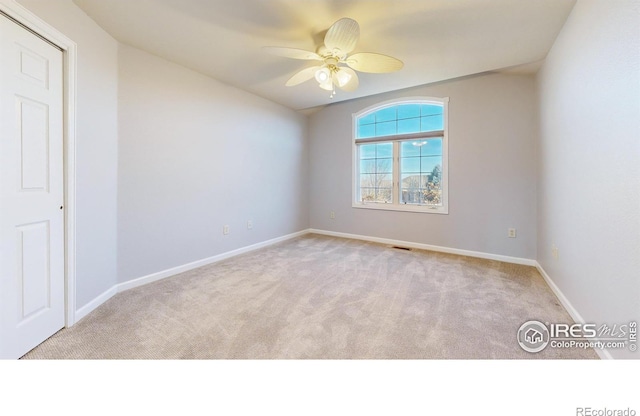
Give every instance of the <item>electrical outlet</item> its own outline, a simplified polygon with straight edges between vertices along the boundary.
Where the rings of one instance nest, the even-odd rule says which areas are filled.
[[[509,228],[508,231],[508,237],[511,238],[516,238],[516,229],[514,228]]]
[[[330,215],[330,219],[335,219],[335,212],[333,211],[331,211],[329,217]]]
[[[253,224],[252,220],[248,220],[247,223],[247,229],[251,229],[253,228]]]
[[[228,235],[230,233],[230,229],[229,225],[224,225],[223,228],[223,233],[224,235]]]
[[[559,256],[559,254],[558,247],[554,244],[552,244],[551,251],[552,257],[556,260],[558,260]]]

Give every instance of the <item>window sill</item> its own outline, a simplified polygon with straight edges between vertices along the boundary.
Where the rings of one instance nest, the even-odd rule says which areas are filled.
[[[363,209],[383,210],[392,211],[417,212],[421,213],[438,214],[448,214],[448,208],[440,206],[438,207],[434,207],[422,205],[415,205],[405,204],[401,205],[395,204],[369,203],[353,203],[352,208]]]

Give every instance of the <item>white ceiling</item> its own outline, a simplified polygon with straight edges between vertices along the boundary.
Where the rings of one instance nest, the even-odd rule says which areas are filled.
[[[76,4],[116,39],[296,110],[306,109],[335,102],[464,76],[537,62],[545,57],[576,0],[73,0]],[[297,71],[316,63],[271,56],[262,50],[262,46],[284,46],[316,51],[331,24],[343,16],[359,21],[361,32],[360,40],[354,52],[375,52],[393,56],[406,63],[402,70],[389,74],[360,74],[360,87],[352,93],[339,91],[333,99],[312,80],[294,87],[285,87],[286,80]]]

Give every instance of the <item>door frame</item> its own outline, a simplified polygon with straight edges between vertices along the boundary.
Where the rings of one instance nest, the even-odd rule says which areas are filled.
[[[61,49],[63,53],[63,150],[65,215],[64,220],[65,305],[65,326],[69,327],[76,323],[76,191],[76,103],[77,81],[76,77],[77,65],[77,44],[14,0],[0,0],[0,11],[23,26]]]

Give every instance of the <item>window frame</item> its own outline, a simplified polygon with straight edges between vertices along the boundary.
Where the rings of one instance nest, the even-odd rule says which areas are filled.
[[[449,214],[448,193],[448,186],[449,182],[448,169],[448,109],[449,97],[406,97],[386,101],[379,103],[352,114],[352,208],[442,214]],[[413,204],[405,204],[401,202],[400,191],[400,142],[408,140],[427,140],[431,138],[442,138],[442,204],[438,206]],[[443,131],[428,132],[405,134],[398,134],[368,138],[358,139],[358,120],[362,117],[385,108],[396,106],[403,104],[430,104],[441,105],[443,109]],[[359,154],[359,144],[370,143],[393,143],[393,186],[391,203],[363,202],[359,200],[360,159]]]

